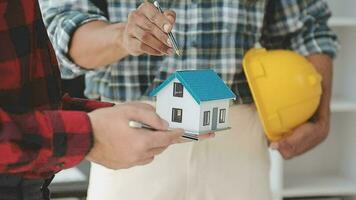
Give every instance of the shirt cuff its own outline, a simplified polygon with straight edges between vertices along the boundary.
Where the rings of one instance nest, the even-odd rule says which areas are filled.
[[[45,113],[48,117],[52,126],[53,136],[52,142],[53,148],[53,157],[59,170],[73,167],[80,163],[90,151],[93,145],[93,135],[92,128],[89,117],[85,112],[69,111],[58,111],[54,112],[48,111],[50,112]]]
[[[331,58],[335,58],[338,52],[340,47],[336,37],[337,36],[332,33],[328,32],[320,32],[316,34],[311,34],[310,36],[296,37],[292,39],[292,43],[291,48],[302,55],[307,56],[313,54],[325,54],[331,57]]]

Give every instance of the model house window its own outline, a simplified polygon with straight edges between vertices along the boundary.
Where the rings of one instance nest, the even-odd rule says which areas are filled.
[[[180,83],[175,82],[174,85],[173,92],[173,96],[176,97],[183,97],[183,85]]]
[[[203,122],[203,126],[206,126],[210,124],[210,111],[205,111],[204,113]]]
[[[182,111],[183,113],[182,109],[173,108],[172,111],[172,122],[182,123]]]
[[[225,123],[226,113],[226,109],[220,109],[219,116],[219,123]]]

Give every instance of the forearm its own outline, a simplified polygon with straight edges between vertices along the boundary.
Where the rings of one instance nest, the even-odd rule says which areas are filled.
[[[69,50],[69,55],[74,62],[78,65],[84,68],[89,69],[93,69],[101,67],[113,63],[129,55],[121,43],[125,27],[124,23],[111,24],[101,21],[94,21],[85,24],[79,27],[74,33],[71,42]]]
[[[316,69],[321,75],[323,79],[322,82],[322,91],[323,91],[319,107],[316,113],[316,118],[326,122],[328,125],[330,118],[330,105],[332,93],[332,79],[333,67],[333,63],[332,59],[328,56],[323,54],[314,54],[307,56],[307,59],[314,65]]]

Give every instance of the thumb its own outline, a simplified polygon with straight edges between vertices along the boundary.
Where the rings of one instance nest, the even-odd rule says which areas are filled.
[[[160,117],[156,112],[152,110],[142,109],[136,109],[136,112],[131,112],[131,116],[130,114],[129,119],[131,121],[136,121],[147,125],[153,128],[153,129],[162,130],[167,130],[168,128],[168,122],[167,122],[161,118]]]
[[[283,158],[288,159],[292,159],[295,154],[295,148],[291,142],[287,139],[283,139],[280,141],[271,143],[271,148],[274,149],[278,150],[283,157]]]
[[[168,10],[164,12],[164,14],[168,20],[172,25],[175,23],[176,18],[176,14],[175,12],[171,10]]]
[[[151,148],[164,147],[166,147],[174,143],[176,143],[177,140],[182,137],[183,133],[183,130],[181,129],[171,129],[173,130],[165,131],[157,131],[149,135],[150,139],[154,142],[150,143],[152,144]]]
[[[184,130],[182,129],[172,129],[169,131],[170,133],[169,135],[170,143],[175,143],[175,141],[176,141],[181,138],[182,138],[183,134],[184,134]]]

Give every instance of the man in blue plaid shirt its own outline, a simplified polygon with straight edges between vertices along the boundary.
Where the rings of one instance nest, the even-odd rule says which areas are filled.
[[[155,87],[176,70],[210,68],[215,70],[239,97],[230,110],[230,121],[232,128],[227,134],[221,133],[214,139],[201,142],[176,145],[164,153],[148,166],[114,172],[93,164],[89,195],[89,199],[112,199],[149,200],[158,199],[181,200],[228,200],[232,199],[267,200],[271,198],[268,175],[269,171],[268,146],[261,127],[241,66],[241,60],[246,51],[258,44],[269,49],[290,49],[306,56],[323,76],[323,94],[320,106],[313,122],[308,122],[295,129],[293,135],[269,146],[274,149],[279,150],[285,159],[289,159],[305,152],[322,142],[329,132],[332,61],[337,49],[336,37],[326,24],[331,14],[326,3],[321,0],[162,0],[160,4],[166,11],[162,14],[150,3],[137,0],[106,0],[108,12],[103,12],[89,0],[40,0],[46,25],[61,65],[63,77],[70,78],[86,73],[86,88],[85,93],[87,97],[119,102],[137,100],[147,100],[146,95]],[[173,48],[166,34],[172,30],[184,52],[182,56],[173,55]]]

